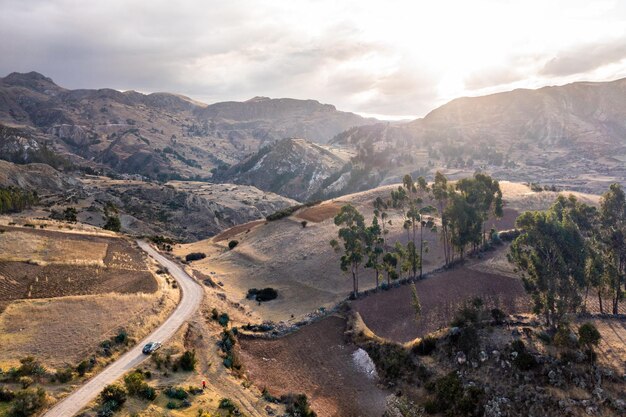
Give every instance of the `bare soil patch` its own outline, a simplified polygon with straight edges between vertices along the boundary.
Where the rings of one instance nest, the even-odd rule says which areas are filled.
[[[310,398],[314,411],[321,417],[341,416],[346,417],[379,417],[384,411],[385,397],[389,394],[376,386],[376,381],[369,378],[355,366],[352,355],[358,348],[345,340],[344,334],[346,323],[345,319],[335,316],[331,316],[308,326],[291,335],[278,339],[271,340],[253,339],[240,339],[245,367],[251,380],[259,387],[266,387],[274,395],[286,394],[291,392],[304,393]]]
[[[465,266],[435,274],[415,284],[422,308],[421,319],[416,323],[410,286],[406,285],[363,298],[352,303],[354,309],[360,313],[366,325],[379,336],[404,343],[449,325],[459,307],[466,301],[475,297],[481,297],[488,306],[497,307],[509,314],[525,312],[530,310],[530,301],[519,278],[478,271]]]

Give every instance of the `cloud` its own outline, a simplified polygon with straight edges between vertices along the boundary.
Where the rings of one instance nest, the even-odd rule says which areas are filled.
[[[589,72],[610,64],[617,63],[626,59],[626,38],[615,40],[577,46],[559,53],[548,61],[542,69],[540,74],[550,76],[565,76]]]
[[[626,8],[604,4],[601,8],[582,0],[566,0],[567,11],[556,2],[550,6],[551,14],[538,16],[533,5],[476,0],[470,5],[464,1],[421,2],[394,0],[384,4],[373,0],[312,0],[259,2],[248,0],[149,0],[109,0],[102,2],[75,0],[0,0],[3,9],[0,15],[0,76],[15,71],[39,71],[66,88],[100,88],[133,89],[144,92],[167,91],[184,94],[204,102],[247,99],[254,96],[309,98],[332,104],[343,110],[392,115],[423,115],[452,95],[528,85],[530,80],[551,83],[566,74],[579,73],[581,78],[599,66],[617,62],[626,56],[624,45],[620,40]],[[576,47],[592,32],[595,43]],[[537,6],[543,2],[528,0]],[[463,11],[452,15],[449,10]]]

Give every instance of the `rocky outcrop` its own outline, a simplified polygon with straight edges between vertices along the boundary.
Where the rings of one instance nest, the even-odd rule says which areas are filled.
[[[306,201],[312,196],[319,192],[326,180],[340,171],[347,161],[330,150],[302,139],[285,139],[265,147],[244,161],[219,174],[218,178],[242,184],[247,184],[301,201]]]

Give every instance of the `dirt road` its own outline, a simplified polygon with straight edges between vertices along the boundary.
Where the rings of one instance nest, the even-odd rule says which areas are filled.
[[[46,413],[43,417],[68,417],[76,414],[97,396],[105,386],[112,383],[144,361],[149,357],[142,353],[142,347],[150,341],[165,342],[196,312],[203,298],[203,289],[177,265],[160,254],[145,242],[138,241],[139,246],[164,267],[168,269],[170,273],[177,281],[182,291],[182,297],[178,306],[165,322],[133,348],[107,367],[103,371],[92,378],[80,388],[61,401]]]

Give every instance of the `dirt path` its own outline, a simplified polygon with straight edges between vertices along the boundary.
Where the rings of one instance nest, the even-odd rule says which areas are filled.
[[[182,297],[178,306],[166,321],[137,345],[90,380],[80,388],[57,404],[44,415],[44,417],[67,417],[75,415],[97,396],[105,386],[114,382],[127,372],[131,370],[149,357],[142,353],[143,345],[151,341],[157,341],[164,342],[173,336],[178,329],[198,310],[203,297],[203,288],[199,285],[177,265],[160,254],[145,242],[138,241],[139,246],[163,266],[168,269],[170,273],[177,281],[181,289]]]

